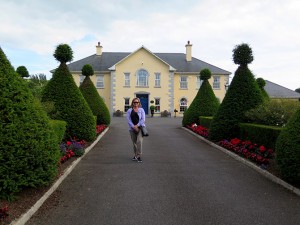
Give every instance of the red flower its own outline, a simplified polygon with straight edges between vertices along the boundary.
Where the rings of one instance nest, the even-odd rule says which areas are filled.
[[[259,147],[260,152],[262,153],[266,151],[266,149],[263,145]]]
[[[230,141],[233,145],[237,145],[242,141],[237,138],[235,138]]]

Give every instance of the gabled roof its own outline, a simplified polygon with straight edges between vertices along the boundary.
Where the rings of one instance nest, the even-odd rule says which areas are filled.
[[[299,99],[300,97],[300,93],[294,91],[277,84],[274,83],[267,80],[265,80],[266,84],[264,88],[266,92],[267,92],[271,99],[272,98],[286,98]]]
[[[231,72],[222,69],[200,60],[196,58],[192,57],[192,61],[188,62],[186,60],[186,54],[180,53],[153,53],[144,47],[140,47],[145,49],[163,62],[170,66],[170,70],[175,70],[180,73],[199,73],[202,69],[207,68],[211,70],[212,74],[219,74],[230,75]],[[85,64],[89,64],[93,67],[94,71],[99,71],[103,72],[105,71],[109,71],[114,68],[112,67],[120,62],[133,53],[125,52],[103,52],[100,56],[95,54],[74,62],[68,64],[69,70],[73,72],[81,72],[82,68]]]
[[[110,66],[109,70],[115,70],[115,68],[116,64],[120,63],[126,59],[130,56],[134,54],[138,51],[142,49],[144,49],[145,50],[156,58],[157,58],[164,63],[170,67],[168,68],[172,71],[176,70],[170,65],[166,62],[160,58],[155,54],[154,54],[149,50],[143,46],[141,46],[141,47],[127,56],[115,64],[111,67]]]

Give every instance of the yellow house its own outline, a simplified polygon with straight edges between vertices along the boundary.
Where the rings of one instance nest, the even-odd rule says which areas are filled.
[[[192,57],[192,45],[189,41],[186,45],[186,53],[154,53],[143,46],[133,52],[103,52],[99,41],[96,47],[96,54],[87,57],[69,64],[68,67],[79,87],[84,78],[81,73],[82,67],[86,64],[90,64],[94,69],[95,75],[91,77],[101,97],[103,98],[109,109],[111,114],[118,110],[125,112],[130,107],[131,101],[134,97],[139,97],[146,114],[150,114],[150,105],[155,105],[155,115],[160,115],[160,112],[166,110],[174,114],[174,109],[178,110],[178,114],[182,115],[184,111],[192,102],[200,87],[201,83],[199,73],[202,69],[207,68],[213,73],[210,82],[217,98],[222,101],[226,92],[225,87],[229,81],[229,75],[232,73]]]

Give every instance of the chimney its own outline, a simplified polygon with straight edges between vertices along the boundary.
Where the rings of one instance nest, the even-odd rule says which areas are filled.
[[[187,62],[191,62],[192,60],[192,43],[191,45],[189,40],[185,46],[186,48],[186,60]]]
[[[96,54],[97,56],[101,56],[102,54],[102,45],[101,47],[100,42],[98,42],[98,45],[96,47]]]

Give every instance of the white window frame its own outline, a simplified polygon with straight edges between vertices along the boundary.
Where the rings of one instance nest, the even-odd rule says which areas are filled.
[[[161,74],[159,73],[155,73],[155,87],[161,87]]]
[[[161,111],[160,108],[160,101],[161,103],[160,98],[154,98],[155,112],[155,113],[159,113]]]
[[[186,110],[188,105],[187,102],[188,102],[186,98],[184,97],[183,96],[180,100],[180,111],[179,109],[180,113],[182,113]]]
[[[138,87],[148,87],[148,83],[149,73],[144,69],[140,69],[137,73],[137,83],[136,83]]]
[[[83,82],[85,78],[85,76],[84,75],[80,75],[79,87],[80,85],[81,87],[81,85]]]
[[[130,73],[124,73],[124,86],[126,87],[130,87]]]
[[[126,111],[131,107],[130,104],[130,98],[124,98],[124,112],[128,112]]]
[[[104,88],[104,75],[96,75],[96,88],[100,89],[98,88]]]
[[[195,79],[197,79],[196,84],[196,89],[200,89],[201,86],[203,82],[203,80],[201,80],[200,76],[196,76],[198,77]]]
[[[188,77],[186,76],[180,76],[180,89],[188,89]]]
[[[213,76],[213,89],[220,89],[220,76]]]

